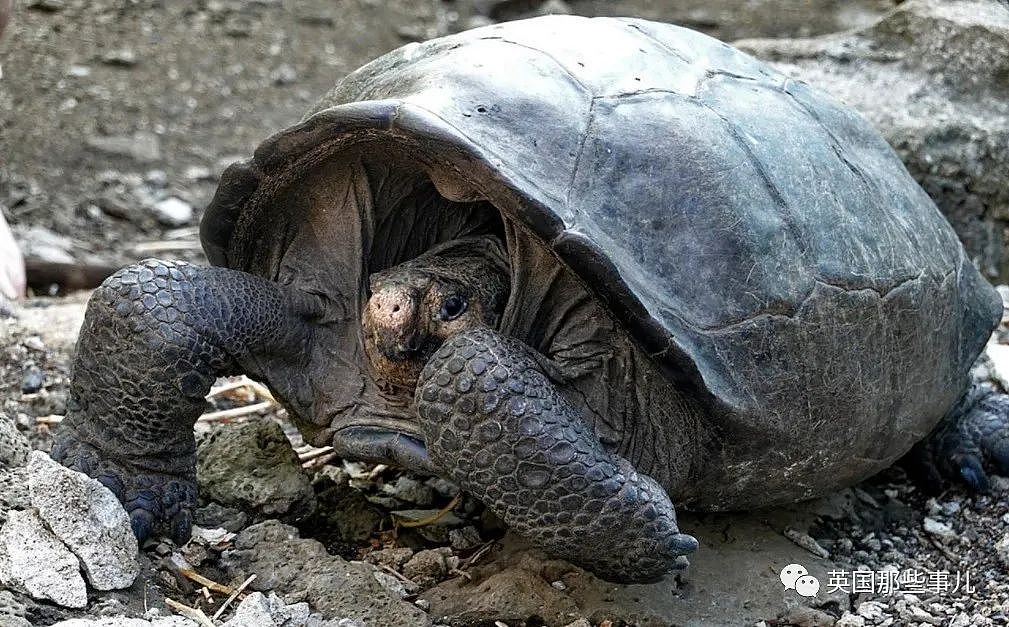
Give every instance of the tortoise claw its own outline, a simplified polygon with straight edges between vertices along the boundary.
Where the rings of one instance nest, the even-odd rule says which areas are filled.
[[[129,516],[132,529],[139,542],[162,534],[170,538],[177,544],[184,544],[190,538],[192,525],[192,510],[196,504],[196,483],[191,473],[152,472],[129,463],[112,460],[105,456],[95,447],[64,432],[58,440],[52,454],[53,458],[68,467],[93,477],[110,490],[123,505]]]
[[[129,513],[131,527],[135,536],[141,543],[153,535],[155,523],[153,514],[147,510],[139,509],[135,509]]]
[[[970,456],[964,458],[961,462],[959,472],[962,479],[972,490],[979,493],[986,494],[990,492],[990,482],[987,475],[980,461],[974,456]]]
[[[912,456],[912,467],[927,490],[938,493],[944,479],[962,482],[973,491],[985,494],[991,491],[990,473],[1009,475],[1009,395],[999,393],[988,384],[978,384],[969,389],[958,403],[927,439],[917,446]]]

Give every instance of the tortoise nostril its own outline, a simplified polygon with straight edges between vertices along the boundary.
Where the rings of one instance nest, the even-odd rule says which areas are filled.
[[[396,313],[399,312],[400,308],[400,306],[399,305],[395,305],[392,310],[394,312],[392,313]]]

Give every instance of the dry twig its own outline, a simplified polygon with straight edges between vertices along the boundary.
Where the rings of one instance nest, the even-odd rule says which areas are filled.
[[[216,627],[214,623],[202,610],[186,605],[168,597],[165,597],[164,601],[167,606],[177,613],[185,617],[195,621],[205,627]]]
[[[217,610],[213,616],[213,620],[217,620],[225,611],[230,604],[241,594],[243,590],[255,580],[257,576],[253,574],[246,579],[243,583],[238,586]]]
[[[183,568],[178,571],[185,577],[213,591],[225,594],[230,594],[234,592],[232,588],[225,586],[207,578],[192,570]]]
[[[209,422],[229,419],[254,414],[271,408],[275,405],[273,401],[262,401],[262,402],[230,409],[210,412],[201,415],[198,422]]]
[[[298,454],[300,461],[307,462],[327,454],[333,451],[333,446],[327,446],[319,448],[308,446],[308,450],[298,449]]]
[[[461,493],[459,493],[443,508],[433,515],[419,520],[411,521],[397,521],[397,525],[401,527],[418,527],[433,524],[442,518],[458,505],[461,498]]]

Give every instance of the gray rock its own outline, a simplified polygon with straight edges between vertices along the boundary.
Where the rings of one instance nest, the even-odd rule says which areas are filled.
[[[223,506],[217,503],[212,502],[197,509],[194,516],[194,524],[210,529],[223,528],[230,532],[237,532],[247,526],[249,519],[248,515],[240,510]]]
[[[278,596],[274,593],[270,593],[269,598],[261,592],[253,592],[244,599],[236,610],[232,619],[225,623],[223,627],[304,627],[310,620],[311,612],[307,603],[303,602],[288,605]]]
[[[886,607],[884,604],[876,601],[866,601],[859,604],[857,608],[857,614],[868,620],[872,621],[881,620],[884,615]]]
[[[779,617],[780,623],[797,627],[834,627],[835,623],[835,618],[825,612],[809,607],[800,605],[791,608]]]
[[[926,532],[927,533],[938,538],[947,540],[956,538],[957,534],[948,524],[929,517],[925,517],[923,523],[923,527]]]
[[[296,520],[310,515],[316,507],[316,501],[310,478],[303,468],[280,426],[269,420],[254,420],[249,422],[224,426],[217,426],[199,443],[197,457],[197,475],[199,487],[202,496],[228,507],[232,507],[265,517],[281,517],[287,520]]]
[[[25,366],[22,376],[22,380],[20,388],[22,393],[27,394],[38,392],[45,385],[45,375],[34,363],[30,363]]]
[[[416,505],[427,506],[432,504],[434,496],[434,490],[429,486],[413,478],[404,475],[397,478],[395,482],[387,483],[382,486],[382,492],[402,501]]]
[[[440,547],[436,549],[419,551],[408,561],[403,565],[403,575],[416,583],[424,590],[437,584],[447,576],[448,570],[447,558],[453,554],[450,548]]]
[[[994,547],[996,556],[1005,567],[1009,568],[1009,533],[1005,533],[996,543]]]
[[[405,598],[418,592],[419,588],[416,584],[406,581],[386,572],[376,570],[372,573],[375,579],[388,591],[394,596],[398,598]]]
[[[1009,277],[1009,259],[1005,254],[1005,234],[1009,221],[1009,186],[1005,186],[1005,172],[1009,170],[1009,101],[1003,96],[1009,88],[1009,5],[989,0],[909,0],[871,26],[856,31],[808,39],[739,41],[736,45],[768,61],[786,73],[827,90],[873,122],[899,154],[914,177],[936,201],[986,276],[1004,278]]]
[[[27,469],[23,467],[17,468],[0,468],[0,525],[6,520],[8,511],[27,509],[30,505],[27,480],[28,476]]]
[[[128,516],[112,492],[97,481],[81,473],[73,471],[55,462],[42,452],[34,451],[29,455],[28,472],[28,483],[31,502],[51,530],[80,560],[91,584],[98,590],[112,590],[130,587],[140,570],[136,559],[138,551],[137,541],[131,529]]]
[[[27,455],[31,449],[27,439],[18,429],[14,421],[5,414],[0,413],[0,468],[8,468],[22,466],[27,462]]]
[[[137,55],[134,50],[127,48],[123,48],[109,51],[102,55],[101,60],[104,64],[119,67],[131,67],[137,64]]]
[[[139,163],[151,163],[161,160],[161,152],[160,139],[153,133],[142,131],[137,131],[131,136],[91,136],[86,141],[87,146],[97,151],[116,156],[127,157]]]
[[[452,548],[458,551],[464,551],[477,546],[483,542],[478,530],[470,524],[459,529],[450,530],[449,534],[449,538]]]
[[[224,624],[224,627],[276,627],[270,609],[270,605],[265,595],[261,592],[254,592],[246,597],[240,604],[236,610],[233,618]]]
[[[363,563],[350,563],[337,556],[328,554],[324,546],[315,540],[300,538],[296,529],[273,520],[254,525],[243,531],[234,540],[235,549],[223,552],[221,562],[230,577],[243,578],[253,574],[258,575],[250,587],[261,592],[274,591],[281,595],[295,594],[330,619],[347,618],[367,625],[378,624],[400,625],[404,627],[425,626],[431,624],[426,614],[413,605],[394,597],[373,577],[374,567]]]
[[[5,590],[0,590],[0,625],[7,627],[32,627],[25,617],[28,608],[16,598],[12,592]]]
[[[379,565],[384,566],[393,570],[400,571],[403,566],[413,555],[413,549],[406,547],[398,547],[379,550],[369,553],[365,556],[367,561]]]
[[[285,603],[276,593],[271,592],[267,598],[271,615],[275,623],[280,627],[301,627],[309,624],[313,622],[313,616],[308,602],[301,602],[290,604]]]
[[[293,84],[297,81],[298,77],[297,71],[294,68],[287,64],[282,64],[270,72],[270,80],[276,85],[281,86]]]
[[[9,512],[7,521],[0,530],[0,584],[40,600],[47,600],[66,607],[83,609],[87,604],[86,585],[80,573],[80,564],[76,556],[48,529],[40,516],[33,510]]]
[[[324,529],[336,539],[349,546],[367,542],[373,531],[381,524],[384,514],[372,504],[362,491],[348,484],[346,474],[332,471],[327,467],[324,471],[317,474],[314,481],[318,504],[317,512],[312,523],[312,527]]]
[[[847,611],[846,611],[839,620],[835,623],[835,627],[865,627],[866,619],[861,616],[853,614]]]

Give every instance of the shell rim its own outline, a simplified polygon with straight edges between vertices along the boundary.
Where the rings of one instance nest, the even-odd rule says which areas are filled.
[[[671,381],[690,385],[697,391],[712,396],[693,360],[667,328],[652,316],[625,283],[603,249],[579,233],[567,230],[561,218],[550,208],[550,198],[504,160],[487,152],[446,120],[426,108],[401,99],[350,102],[323,109],[264,140],[251,159],[231,164],[223,173],[216,192],[200,223],[200,241],[211,265],[247,270],[237,254],[252,252],[244,238],[260,216],[254,212],[269,212],[274,181],[298,169],[307,154],[333,144],[333,149],[324,153],[329,159],[365,139],[387,141],[392,146],[421,148],[483,194],[504,216],[535,237],[578,276],[588,290],[602,302]],[[296,178],[303,176],[310,168],[305,168]]]

